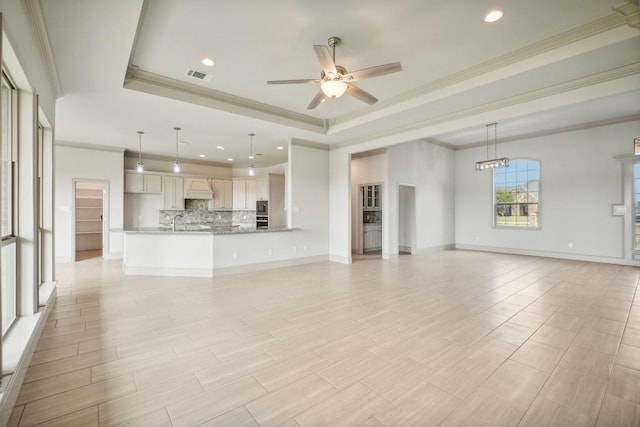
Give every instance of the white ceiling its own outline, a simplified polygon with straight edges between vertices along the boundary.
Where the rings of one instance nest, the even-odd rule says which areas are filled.
[[[264,154],[256,162],[257,167],[286,161],[286,150],[275,150],[295,138],[338,146],[373,140],[383,145],[425,138],[458,147],[483,141],[486,123],[499,121],[502,137],[513,138],[600,122],[640,117],[640,31],[625,24],[622,16],[611,9],[626,2],[619,0],[462,0],[454,2],[447,0],[370,0],[366,2],[283,0],[279,1],[139,0],[29,0],[43,11],[48,45],[55,60],[55,76],[62,91],[56,105],[56,138],[63,141],[121,147],[138,152],[138,130],[143,130],[143,154],[172,158],[175,154],[175,126],[181,126],[180,158],[196,159],[203,153],[209,161],[248,166],[249,133],[254,133],[254,151]],[[321,69],[311,46],[325,43],[329,36],[339,36],[344,42],[336,51],[336,62],[351,71],[397,61],[402,63],[402,72],[357,82],[358,86],[381,99],[372,107],[346,95],[326,102],[310,112],[305,108],[318,90],[317,84],[267,85],[266,80],[318,78]],[[495,6],[504,9],[504,19],[492,24],[483,23],[483,15]],[[184,75],[188,68],[210,73],[213,79],[205,83]],[[206,55],[217,63],[210,69],[199,62]],[[628,2],[625,9],[636,13],[637,7]]]

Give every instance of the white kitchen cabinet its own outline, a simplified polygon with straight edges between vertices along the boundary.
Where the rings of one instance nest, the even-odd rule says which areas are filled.
[[[253,180],[233,180],[233,210],[256,210],[256,182]]]
[[[362,187],[362,194],[363,208],[368,209],[379,209],[381,206],[381,185],[367,185]]]
[[[269,200],[269,175],[264,176],[256,179],[255,184],[256,182],[256,201],[265,201]]]
[[[213,203],[212,210],[229,210],[233,209],[233,185],[232,181],[224,180],[213,180]]]
[[[132,173],[125,173],[125,187],[124,191],[130,193],[161,193],[162,189],[162,177],[159,175]]]
[[[369,251],[380,250],[382,247],[382,228],[380,224],[365,224],[363,232],[364,232],[364,236],[363,249],[365,252]]]
[[[167,176],[162,176],[163,196],[163,210],[184,210],[184,181],[183,177],[173,176]]]

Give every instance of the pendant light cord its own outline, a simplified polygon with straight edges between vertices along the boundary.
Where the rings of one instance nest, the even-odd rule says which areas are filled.
[[[141,164],[141,141],[142,135],[145,132],[141,131],[136,132],[139,134],[139,161]]]
[[[178,153],[178,147],[179,141],[178,132],[182,129],[178,127],[175,127],[174,129],[176,132],[176,160],[177,162],[179,158]]]

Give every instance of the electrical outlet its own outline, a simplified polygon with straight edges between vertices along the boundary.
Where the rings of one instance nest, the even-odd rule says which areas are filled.
[[[234,252],[233,254],[233,258],[236,259],[238,258],[238,252]]]
[[[306,252],[307,252],[307,245],[304,245],[303,247],[303,251]]]
[[[268,255],[272,255],[273,253],[273,252],[272,248],[269,248],[268,251]]]
[[[297,247],[295,246],[293,246],[292,251],[294,253],[298,252],[297,251]]]
[[[571,242],[568,243],[568,248],[573,248],[573,243]]]

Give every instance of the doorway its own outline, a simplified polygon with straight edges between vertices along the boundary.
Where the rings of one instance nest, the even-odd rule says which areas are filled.
[[[415,185],[403,184],[399,184],[398,189],[398,251],[399,255],[416,255],[416,212],[415,189]]]
[[[75,208],[74,229],[74,241],[75,243],[74,260],[79,261],[91,258],[103,256],[104,244],[104,233],[105,205],[104,201],[105,187],[106,183],[97,181],[82,181],[78,180],[74,182],[74,204]]]
[[[358,255],[365,255],[369,258],[382,258],[382,183],[359,184],[359,223],[360,235],[359,248]]]

